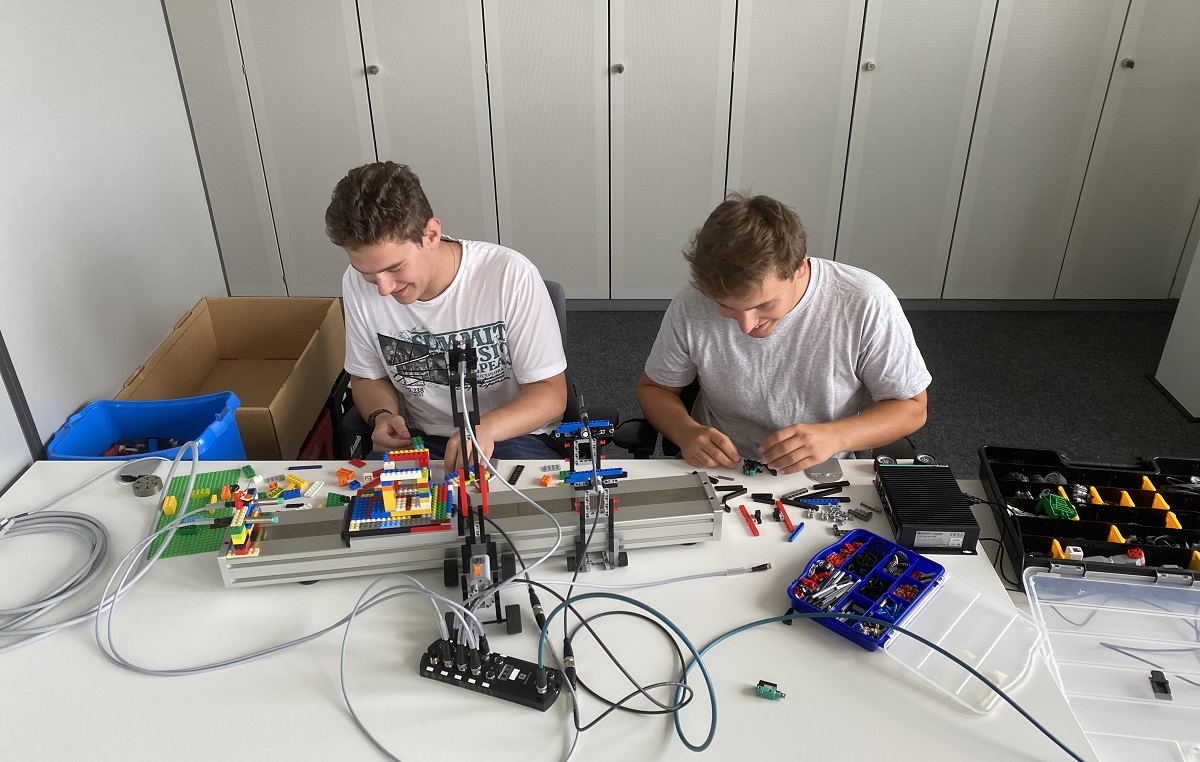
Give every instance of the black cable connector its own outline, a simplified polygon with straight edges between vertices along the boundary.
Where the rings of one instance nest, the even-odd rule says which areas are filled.
[[[546,668],[544,666],[538,668],[535,673],[535,686],[538,693],[544,695],[548,689],[548,677]]]
[[[482,668],[482,660],[479,650],[471,649],[468,655],[468,666],[472,675],[477,677],[480,675]]]
[[[751,572],[757,572],[766,571],[772,568],[772,565],[769,563],[764,563],[751,567]]]
[[[564,672],[573,689],[577,687],[577,680],[575,662],[570,637],[565,637],[563,643],[563,658]]]
[[[533,612],[539,631],[545,628],[546,617],[543,609],[533,587],[528,587],[531,608]]]
[[[456,650],[456,661],[455,666],[458,671],[463,672],[467,671],[469,658],[468,653],[471,650],[464,644],[458,644]]]
[[[448,640],[446,640],[441,642],[441,662],[444,667],[448,669],[453,667],[453,661],[454,653],[453,644]]]

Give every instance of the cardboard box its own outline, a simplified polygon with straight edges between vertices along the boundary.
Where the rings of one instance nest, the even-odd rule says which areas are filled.
[[[338,298],[244,297],[205,297],[177,323],[174,330],[146,362],[129,377],[115,399],[151,400],[187,397],[232,390],[242,402],[235,415],[249,460],[285,460],[295,458],[321,411],[345,362],[345,328]]]

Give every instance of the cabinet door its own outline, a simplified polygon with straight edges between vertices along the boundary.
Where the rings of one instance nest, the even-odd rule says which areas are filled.
[[[733,95],[727,188],[749,195],[770,195],[793,207],[805,223],[809,255],[833,259],[844,175],[865,0],[804,0],[739,0],[737,13]]]
[[[867,10],[836,259],[879,274],[901,298],[940,298],[990,31],[996,0],[890,0],[885,3],[870,3]]]
[[[1084,5],[1073,0],[999,0],[943,295],[948,298],[1053,298],[1059,274],[1128,5],[1128,0],[1095,0]]]
[[[565,3],[560,0],[486,1],[484,7],[497,200],[501,243],[519,251],[536,264],[544,278],[562,283],[569,298],[609,298],[608,4],[603,0]]]
[[[271,208],[289,296],[340,296],[341,277],[348,263],[344,252],[332,244],[325,235],[324,215],[332,190],[349,169],[375,160],[356,7],[353,1],[298,0],[284,3],[261,0],[232,0],[236,19]]]
[[[232,8],[228,0],[168,0],[165,4],[171,27],[171,36],[186,96],[191,122],[230,294],[236,296],[287,295],[260,153]]]
[[[1056,294],[1057,298],[1166,298],[1170,292],[1200,198],[1200,42],[1200,3],[1190,0],[1133,0],[1119,49]]]
[[[417,173],[435,214],[440,220],[447,235],[475,240],[498,241],[489,116],[482,8],[479,0],[441,0],[435,3],[418,0],[359,0],[363,53],[369,74],[370,105],[378,158],[408,165]]]
[[[610,48],[614,70],[610,78],[612,187],[612,297],[617,298],[670,298],[688,281],[687,266],[682,254],[695,232],[724,196],[733,45],[735,0],[662,0],[653,3],[612,0],[610,7]]]

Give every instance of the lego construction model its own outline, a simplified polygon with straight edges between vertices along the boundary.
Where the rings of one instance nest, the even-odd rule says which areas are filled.
[[[488,478],[477,449],[469,445],[468,430],[478,424],[477,350],[467,341],[457,338],[447,356],[454,425],[458,428],[461,462],[457,475],[459,503],[458,529],[463,541],[460,552],[461,563],[452,558],[445,560],[443,568],[447,587],[460,583],[464,601],[469,602],[478,598],[478,609],[494,609],[497,622],[506,622],[508,634],[520,633],[521,625],[519,605],[513,604],[501,610],[499,583],[516,575],[516,560],[511,550],[502,556],[487,531],[482,517],[488,513]],[[469,473],[479,487],[478,504],[473,501],[467,487]]]
[[[610,495],[610,488],[629,474],[620,468],[600,469],[601,450],[612,435],[614,428],[611,422],[604,420],[590,421],[580,394],[580,422],[563,422],[554,433],[556,439],[565,440],[570,450],[570,471],[563,481],[577,492],[573,502],[579,521],[573,552],[568,552],[567,565],[569,571],[587,572],[593,563],[587,549],[592,531],[602,520],[606,527],[606,540],[604,548],[598,555],[597,562],[608,568],[628,565],[627,553],[621,550],[615,524],[618,500]]]
[[[516,573],[515,553],[537,556],[552,551],[566,555],[569,569],[584,571],[596,563],[608,568],[627,565],[627,549],[720,540],[722,507],[708,477],[704,473],[630,480],[622,469],[600,469],[601,448],[613,432],[609,421],[590,421],[584,412],[580,422],[563,425],[556,434],[570,452],[571,471],[563,475],[562,484],[538,489],[535,497],[545,514],[511,491],[489,492],[487,475],[474,454],[460,470],[439,482],[430,464],[428,451],[415,442],[410,450],[389,452],[381,470],[363,475],[364,485],[350,479],[357,474],[345,468],[338,481],[359,493],[343,507],[334,505],[319,511],[298,510],[279,513],[279,523],[260,528],[253,538],[254,554],[229,555],[225,546],[217,559],[226,587],[274,584],[442,567],[447,585],[459,585],[468,600]],[[474,348],[464,344],[451,350],[448,371],[461,452],[468,452],[464,422],[478,422]],[[481,608],[494,608],[496,620],[518,628],[520,619],[506,611],[496,594],[479,603]],[[501,550],[485,527],[484,516],[503,528],[512,546]],[[587,546],[594,541],[601,550],[589,556]],[[548,525],[547,513],[559,526]]]

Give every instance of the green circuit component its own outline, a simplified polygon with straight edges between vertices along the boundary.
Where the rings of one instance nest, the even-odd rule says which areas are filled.
[[[202,553],[214,553],[219,550],[226,535],[227,528],[203,527],[182,527],[175,533],[161,557],[172,557]],[[197,474],[193,493],[219,494],[223,486],[237,484],[242,472],[236,469]],[[191,499],[184,510],[187,515],[201,514],[215,518],[226,518],[233,516],[233,508],[226,506],[224,502],[210,503],[208,496]],[[184,505],[184,492],[188,480],[188,476],[177,476],[171,480],[167,493],[174,496],[180,506]],[[156,529],[161,529],[177,516],[167,516],[159,513]],[[148,556],[152,556],[157,550],[163,539],[160,535],[150,546]],[[207,511],[215,511],[210,516]]]
[[[785,698],[786,694],[778,690],[777,685],[766,681],[760,680],[756,688],[756,694],[760,697],[770,700],[775,701]]]
[[[1044,515],[1051,518],[1073,520],[1077,518],[1077,512],[1069,500],[1058,495],[1048,493],[1039,498],[1034,508],[1034,512],[1039,515]]]

